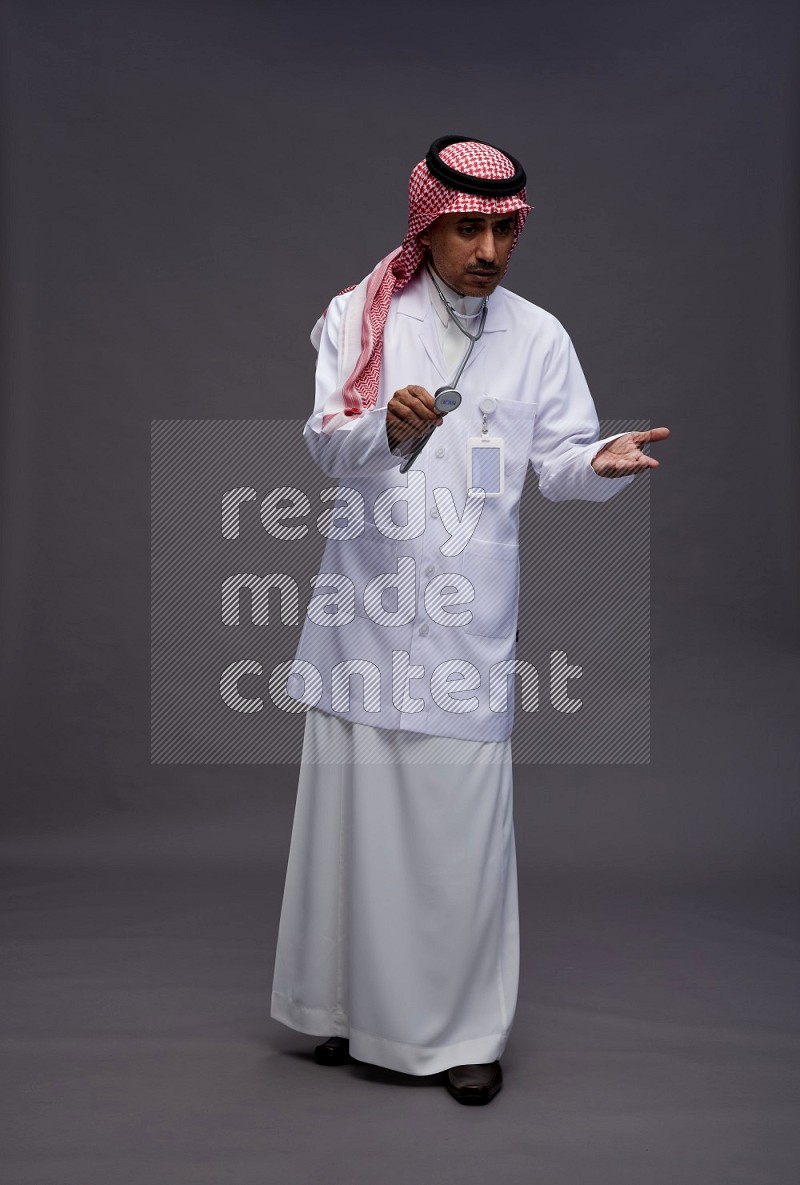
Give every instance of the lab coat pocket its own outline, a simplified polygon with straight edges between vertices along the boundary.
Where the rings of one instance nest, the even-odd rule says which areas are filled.
[[[498,397],[494,399],[495,409],[487,418],[487,429],[490,436],[498,436],[504,440],[505,465],[507,477],[518,472],[525,474],[531,449],[535,416],[535,408],[530,404]]]
[[[466,633],[497,638],[506,638],[515,631],[518,607],[519,565],[517,546],[472,538],[462,556],[462,573],[474,587],[474,599],[468,604],[473,616],[471,622],[464,627]]]

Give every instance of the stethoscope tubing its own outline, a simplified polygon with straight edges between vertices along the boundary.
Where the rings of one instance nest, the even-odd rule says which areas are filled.
[[[461,399],[460,394],[456,391],[457,386],[469,360],[475,344],[483,334],[487,312],[487,305],[484,303],[479,330],[474,336],[465,333],[469,341],[468,348],[451,383],[446,388],[440,388],[436,395],[445,390],[459,394],[459,404]],[[405,474],[417,458],[436,429],[435,424],[422,438],[413,451],[400,467],[399,473]],[[434,400],[434,407],[436,410],[436,404]]]

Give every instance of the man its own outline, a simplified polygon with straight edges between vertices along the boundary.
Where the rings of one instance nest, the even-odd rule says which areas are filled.
[[[437,141],[411,174],[407,238],[355,288],[335,297],[311,338],[319,348],[315,408],[304,429],[311,453],[326,473],[341,479],[337,507],[287,692],[309,708],[276,955],[271,1016],[303,1033],[333,1035],[314,1050],[320,1064],[339,1064],[355,1059],[415,1075],[445,1072],[446,1089],[462,1104],[487,1104],[503,1083],[500,1064],[518,999],[519,939],[510,749],[518,588],[517,511],[529,460],[546,498],[604,501],[655,462],[641,448],[668,435],[666,428],[598,440],[597,414],[570,339],[553,316],[499,286],[529,211],[520,163],[492,145],[452,135]]]

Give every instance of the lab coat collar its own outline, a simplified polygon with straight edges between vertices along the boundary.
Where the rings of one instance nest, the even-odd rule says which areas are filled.
[[[445,372],[442,352],[435,323],[436,315],[433,311],[427,283],[420,270],[399,294],[397,313],[420,321],[419,330],[420,341],[432,364],[445,382],[450,382],[450,375]],[[490,296],[485,327],[482,336],[475,344],[465,369],[464,374],[468,372],[485,347],[485,335],[495,332],[505,332],[506,326],[502,324],[497,324],[498,307],[502,301],[499,288]],[[493,324],[493,300],[495,303]],[[496,300],[500,294],[500,301]]]
[[[423,273],[421,268],[397,296],[398,304],[397,308],[398,314],[424,322],[428,316],[434,316]],[[500,312],[499,307],[502,303],[502,289],[498,287],[489,299],[484,335],[493,332],[506,332],[506,326],[500,320]],[[473,357],[477,356],[481,343],[480,339],[473,350]]]

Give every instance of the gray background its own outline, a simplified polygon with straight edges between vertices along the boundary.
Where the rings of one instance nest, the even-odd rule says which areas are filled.
[[[467,1181],[785,1183],[797,1181],[798,920],[796,907],[797,779],[796,21],[789,3],[552,3],[518,6],[204,3],[16,3],[4,5],[3,80],[3,733],[5,888],[5,1179],[13,1183],[335,1181]],[[306,333],[329,298],[401,241],[408,173],[434,137],[452,131],[488,138],[524,160],[535,210],[513,259],[507,286],[556,313],[571,333],[602,416],[648,418],[673,429],[652,482],[652,757],[650,766],[520,767],[514,783],[524,945],[520,1005],[505,1059],[506,1089],[485,1111],[457,1107],[439,1084],[362,1067],[328,1072],[309,1061],[310,1040],[268,1020],[268,997],[296,774],[290,767],[149,765],[149,421],[157,418],[276,418],[307,414],[313,359]]]

